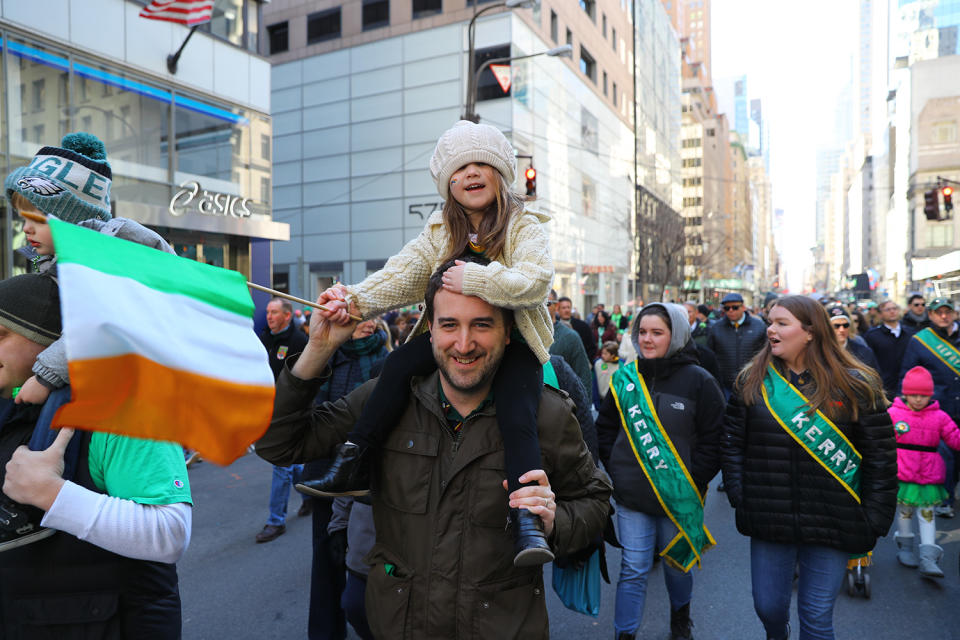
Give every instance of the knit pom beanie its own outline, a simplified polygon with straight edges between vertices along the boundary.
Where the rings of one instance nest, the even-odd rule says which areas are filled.
[[[915,366],[906,373],[902,382],[901,391],[903,395],[910,395],[933,396],[934,392],[934,385],[932,377],[928,370],[921,366]]]
[[[446,201],[449,197],[449,181],[452,174],[462,167],[472,162],[484,163],[496,168],[504,178],[508,186],[514,182],[516,174],[516,159],[513,147],[500,130],[488,125],[461,120],[440,136],[430,162],[430,170],[440,195]]]
[[[16,169],[6,177],[4,188],[8,200],[15,191],[25,198],[44,214],[53,215],[62,220],[73,223],[94,218],[106,221],[111,219],[110,189],[112,180],[112,172],[107,160],[104,144],[95,135],[80,132],[68,134],[61,140],[61,147],[46,146],[40,149],[30,164]]]

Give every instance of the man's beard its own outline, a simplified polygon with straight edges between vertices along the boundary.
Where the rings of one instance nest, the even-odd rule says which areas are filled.
[[[493,357],[485,364],[484,368],[473,374],[476,376],[472,384],[466,385],[456,379],[455,375],[450,370],[450,356],[444,353],[435,353],[435,359],[438,363],[439,372],[451,387],[461,393],[472,393],[490,384],[495,376],[503,356],[502,348],[500,353],[493,353]],[[482,358],[490,357],[491,353],[487,352]]]

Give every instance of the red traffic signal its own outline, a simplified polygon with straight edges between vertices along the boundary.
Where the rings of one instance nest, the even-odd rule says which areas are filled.
[[[536,169],[532,167],[527,168],[524,174],[526,179],[526,195],[529,197],[536,197]]]
[[[952,195],[953,189],[949,186],[944,186],[941,191],[943,198],[943,206],[945,211],[948,212],[952,211],[953,207],[952,202]]]

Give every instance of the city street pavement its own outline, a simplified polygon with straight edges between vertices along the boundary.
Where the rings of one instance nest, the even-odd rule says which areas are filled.
[[[286,534],[267,544],[256,544],[253,538],[265,523],[272,467],[254,455],[244,456],[226,469],[204,462],[189,471],[194,500],[192,543],[179,565],[185,640],[306,639],[311,519],[296,517],[300,496],[292,494]],[[938,519],[939,543],[946,549],[942,565],[947,577],[936,583],[896,564],[892,534],[879,542],[871,569],[872,599],[841,594],[837,604],[835,620],[839,640],[960,639],[960,578],[957,571],[960,548],[960,516],[951,520]],[[716,493],[714,481],[707,500],[706,521],[719,545],[705,555],[703,569],[696,572],[692,609],[696,640],[737,640],[765,637],[753,610],[750,584],[749,541],[737,533],[725,495]],[[619,569],[619,553],[609,547],[608,562],[613,585],[604,584],[600,615],[596,619],[566,610],[549,588],[550,576],[546,574],[552,638],[612,638],[615,584]],[[645,619],[637,638],[669,639],[669,610],[661,568],[658,563],[650,577]],[[798,638],[795,599],[792,608],[793,639]]]

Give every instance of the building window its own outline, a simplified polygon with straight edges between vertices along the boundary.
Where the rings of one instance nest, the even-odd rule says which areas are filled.
[[[314,13],[309,15],[307,21],[307,44],[313,44],[337,38],[341,36],[341,10],[339,7],[335,9]]]
[[[554,43],[558,43],[558,18],[556,12],[551,10],[550,15],[550,37]]]
[[[612,101],[615,107],[618,103],[618,88],[616,83],[615,81],[612,85]]]
[[[42,78],[32,81],[32,112],[40,112],[44,110],[45,92],[45,80]]]
[[[945,121],[933,123],[932,140],[933,144],[952,143],[957,141],[957,121]]]
[[[261,177],[261,201],[266,204],[269,204],[271,200],[271,187],[270,189],[271,182],[269,177]]]
[[[581,145],[583,149],[589,151],[595,155],[599,155],[599,121],[592,113],[585,108],[581,106]]]
[[[566,44],[573,46],[573,37],[572,32],[568,27],[566,30]]]
[[[275,54],[287,51],[289,48],[289,28],[287,20],[279,23],[267,26],[269,50],[269,54]]]
[[[364,0],[362,10],[362,14],[363,30],[365,31],[384,27],[389,25],[389,0]]]
[[[582,175],[582,203],[583,215],[590,217],[596,216],[596,185],[590,177]]]
[[[580,68],[581,72],[595,83],[597,82],[596,61],[582,45],[580,48]]]
[[[602,82],[603,88],[603,92],[604,96],[608,96],[608,75],[606,71],[605,70],[602,74],[603,84]]]
[[[413,0],[413,19],[417,19],[443,12],[442,11],[442,0]]]
[[[511,95],[510,91],[504,92],[489,66],[480,74],[477,84],[477,102],[482,101],[507,97]],[[505,44],[499,46],[477,49],[474,57],[475,69],[479,69],[486,61],[499,58],[509,58],[511,55],[510,44]]]
[[[582,10],[590,17],[592,21],[596,22],[596,0],[579,0],[579,3]]]
[[[706,135],[709,137],[715,137],[715,129],[713,128],[709,128],[707,129],[706,130]]]
[[[607,36],[607,18],[606,13],[602,14],[602,33],[604,38],[608,37]]]
[[[271,159],[271,136],[265,134],[261,134],[260,139],[261,137],[261,158],[268,161]]]

